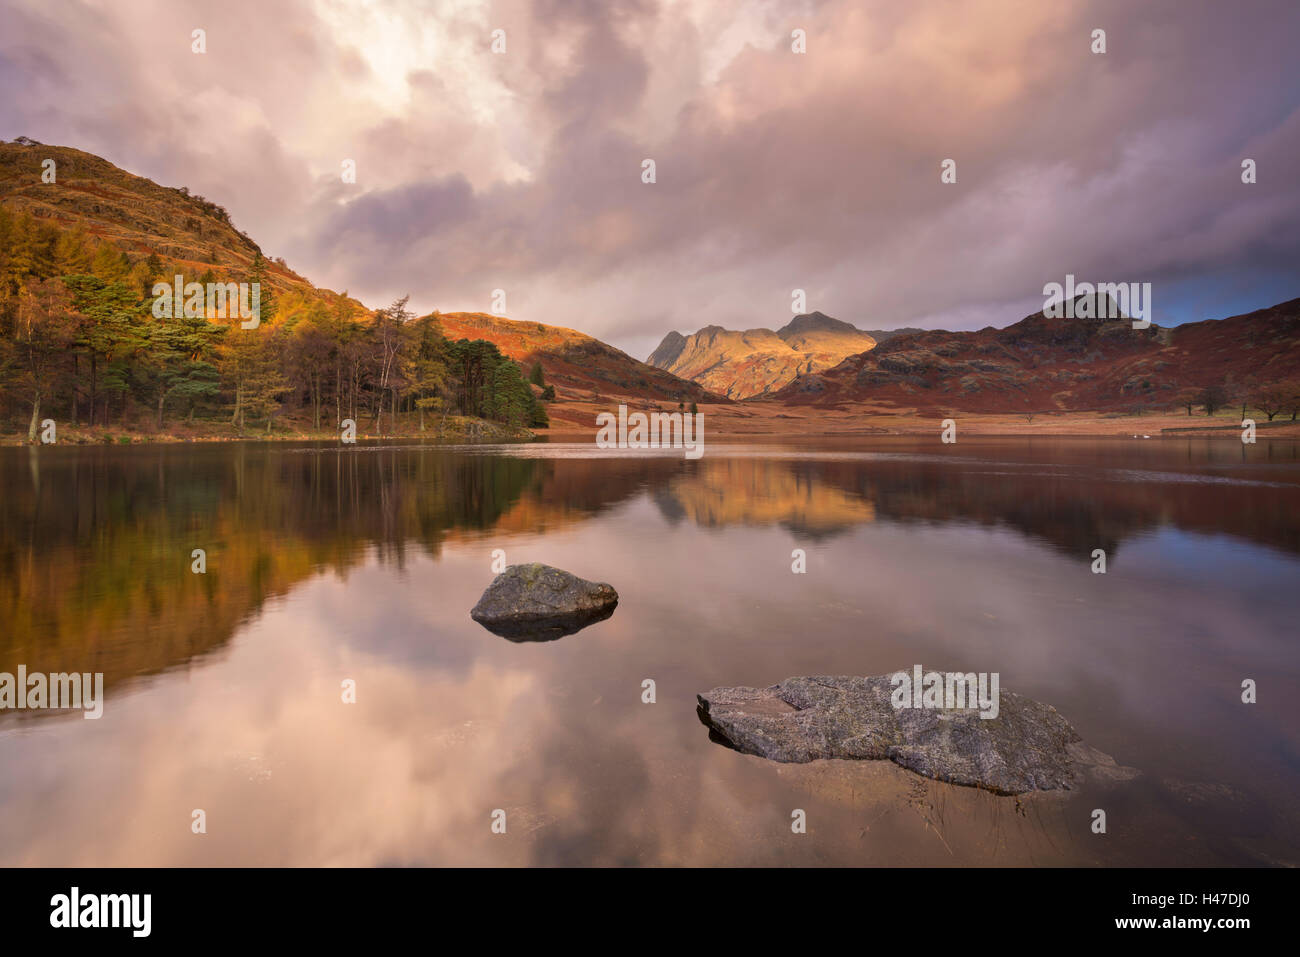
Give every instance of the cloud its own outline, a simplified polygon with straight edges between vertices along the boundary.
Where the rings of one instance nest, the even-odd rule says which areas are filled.
[[[1236,293],[1214,305],[1239,311],[1272,303],[1276,288],[1294,287],[1300,254],[1298,66],[1289,45],[1300,30],[1300,8],[1289,2],[1067,2],[1028,6],[1008,0],[866,5],[848,0],[804,4],[657,2],[431,4],[299,2],[271,14],[259,3],[45,6],[31,0],[7,8],[0,71],[7,88],[25,91],[0,106],[0,128],[94,151],[141,175],[194,189],[228,206],[240,227],[314,281],[381,304],[409,291],[418,309],[487,309],[493,288],[506,288],[514,317],[577,327],[642,356],[671,328],[779,326],[787,318],[792,288],[808,290],[810,306],[868,327],[1002,325],[1039,308],[1042,286],[1071,272],[1087,280],[1153,282],[1157,322],[1204,318],[1188,285],[1214,277]],[[208,54],[190,53],[190,30],[208,30]],[[1259,183],[1240,183],[1240,161],[1257,160]],[[957,184],[940,183],[939,163],[956,160]],[[340,182],[341,160],[356,160],[358,183]],[[807,54],[790,52],[792,29],[807,31]],[[1107,53],[1090,52],[1092,29],[1106,29]],[[642,159],[657,161],[657,183],[640,182]],[[506,30],[507,52],[491,53],[491,30]]]

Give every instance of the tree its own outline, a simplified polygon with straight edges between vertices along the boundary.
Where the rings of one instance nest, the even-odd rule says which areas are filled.
[[[32,412],[28,432],[28,441],[34,443],[41,418],[42,401],[52,390],[60,364],[77,337],[77,326],[69,297],[61,282],[53,279],[34,283],[20,295],[13,340],[24,387],[30,399]]]
[[[257,286],[259,298],[259,321],[268,325],[272,323],[277,311],[277,299],[270,285],[267,281],[267,269],[266,262],[259,249],[255,254],[251,264],[248,282]]]
[[[1255,401],[1260,387],[1255,375],[1249,374],[1239,384],[1235,384],[1235,380],[1230,375],[1227,381],[1228,393],[1241,401],[1241,419],[1245,419],[1249,404]]]
[[[1200,393],[1196,390],[1192,389],[1185,389],[1180,392],[1174,400],[1177,406],[1185,408],[1188,416],[1192,416],[1193,408],[1198,402]]]
[[[350,386],[352,382],[354,343],[359,337],[359,329],[354,317],[355,307],[345,291],[335,295],[332,308],[322,315],[320,325],[329,338],[331,345],[331,364],[334,382],[333,392],[336,415],[335,428],[339,427],[344,417],[344,404],[345,388]],[[355,419],[355,404],[352,391],[347,391],[348,401],[347,407],[351,417]]]
[[[252,261],[248,283],[257,284],[259,300],[259,325],[250,329],[244,329],[237,309],[228,319],[224,339],[218,351],[218,367],[235,395],[231,422],[243,433],[248,418],[266,418],[268,434],[281,397],[290,387],[279,369],[280,356],[274,351],[272,330],[277,310],[277,302],[266,279],[267,265],[259,250]],[[277,345],[282,344],[280,340],[274,339]]]
[[[1275,382],[1256,389],[1254,394],[1256,407],[1266,414],[1267,420],[1271,422],[1276,415],[1286,410],[1289,402],[1292,398],[1291,387],[1288,383]]]
[[[334,345],[327,331],[315,319],[308,319],[295,325],[290,336],[288,353],[294,381],[307,392],[312,409],[313,427],[318,431],[321,427],[321,412],[326,379],[334,352]]]
[[[39,222],[27,213],[15,215],[0,207],[0,294],[9,298],[15,303],[22,289],[34,281],[52,278],[55,274],[55,248],[59,234],[55,228]]]
[[[112,241],[104,240],[99,243],[93,256],[91,270],[94,275],[108,282],[113,282],[123,279],[129,274],[131,267],[130,261],[124,252]]]
[[[282,396],[290,390],[290,385],[281,372],[273,357],[280,352],[279,338],[284,334],[281,330],[261,337],[259,360],[249,369],[244,381],[243,409],[251,418],[266,419],[266,433],[270,435],[275,416],[280,408]],[[241,418],[241,430],[244,423]]]
[[[74,345],[79,357],[84,355],[89,372],[88,405],[88,424],[94,425],[100,394],[100,370],[118,361],[111,370],[111,388],[106,390],[108,396],[124,394],[129,385],[130,361],[140,352],[143,342],[138,324],[150,303],[142,301],[125,282],[108,283],[94,275],[73,275],[64,277],[63,282],[72,294],[74,306],[78,314],[78,335]],[[107,397],[101,419],[106,423],[108,416]],[[74,394],[74,421],[76,403]]]
[[[481,340],[460,340],[451,344],[449,365],[459,382],[459,407],[464,414],[522,425],[545,426],[549,421],[544,408],[533,394],[530,385],[523,380],[518,365],[502,355],[494,344]]]
[[[86,274],[92,272],[93,258],[89,235],[83,224],[79,224],[72,229],[61,232],[55,246],[55,265],[60,275]]]
[[[242,434],[249,418],[268,418],[268,432],[270,421],[278,407],[278,399],[288,388],[288,384],[280,373],[270,330],[260,326],[254,329],[242,329],[237,315],[229,321],[224,338],[217,352],[219,370],[233,393],[233,408],[231,421]]]
[[[1197,403],[1205,407],[1207,416],[1211,416],[1228,401],[1227,391],[1222,384],[1211,384],[1200,389],[1196,398]]]
[[[416,322],[412,330],[414,346],[405,364],[404,374],[409,394],[413,395],[419,416],[419,428],[421,432],[425,431],[425,411],[435,411],[445,403],[442,394],[449,379],[448,358],[449,347],[433,317],[427,316]]]
[[[540,361],[536,361],[532,367],[530,374],[529,381],[534,384],[540,387],[545,386],[544,375],[543,369]]]
[[[391,395],[392,424],[395,431],[397,395],[400,388],[400,372],[398,358],[408,334],[407,325],[414,316],[406,307],[410,299],[408,295],[396,300],[388,307],[377,311],[371,329],[371,333],[377,351],[375,359],[377,366],[377,401],[374,422],[376,429],[380,425],[385,395]]]
[[[173,398],[184,402],[192,419],[194,408],[201,401],[214,399],[220,392],[220,374],[209,358],[216,342],[225,332],[224,328],[212,325],[204,316],[186,317],[156,318],[147,328],[145,336],[146,347],[139,377],[156,402],[156,428],[160,430],[164,427],[166,403]]]
[[[1292,421],[1296,421],[1300,413],[1300,379],[1289,379],[1282,383],[1281,388],[1287,397],[1283,412],[1289,412]]]

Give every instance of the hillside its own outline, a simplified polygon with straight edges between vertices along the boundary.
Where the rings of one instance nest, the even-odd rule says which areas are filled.
[[[864,333],[874,339],[878,346],[888,341],[901,335],[926,331],[922,329],[913,327],[903,327],[898,329],[882,330],[875,329],[867,330],[863,330]]]
[[[1133,329],[1130,322],[1046,318],[1040,311],[1006,328],[963,332],[929,331],[899,335],[824,372],[803,375],[773,396],[785,403],[828,406],[867,401],[926,410],[956,410],[992,413],[1172,408],[1178,405],[1184,392],[1222,386],[1226,402],[1237,401],[1264,385],[1300,378],[1300,298],[1245,315],[1166,328]]]
[[[797,317],[776,332],[762,327],[734,332],[712,324],[689,336],[671,331],[646,361],[651,365],[700,384],[712,391],[734,399],[743,399],[770,394],[802,374],[830,368],[847,357],[873,348],[877,341],[848,323],[815,312]]]
[[[1276,387],[1300,381],[1300,299],[1229,319],[1134,331],[1130,322],[1053,319],[1037,313],[1007,327],[965,332],[894,330],[872,334],[818,312],[795,317],[782,328],[733,331],[711,325],[689,336],[671,331],[645,363],[577,330],[477,313],[437,313],[415,320],[401,300],[379,311],[313,284],[261,251],[219,205],[180,188],[161,186],[83,151],[28,142],[0,143],[0,425],[32,436],[45,415],[70,425],[161,434],[183,422],[185,435],[242,434],[256,422],[262,434],[332,433],[346,417],[379,434],[454,428],[459,420],[491,420],[513,430],[541,426],[547,420],[589,429],[596,414],[619,402],[646,407],[698,403],[744,432],[768,428],[824,429],[834,420],[871,413],[955,411],[992,415],[1049,412],[1169,412],[1210,388],[1218,407],[1243,400],[1280,410]],[[196,282],[261,280],[273,289],[256,334],[205,312],[162,319],[150,315],[152,283],[179,273]],[[57,182],[41,182],[42,162],[56,161]],[[547,388],[523,381],[539,364]]]
[[[130,173],[97,156],[69,147],[0,142],[0,204],[15,213],[25,214],[63,230],[82,233],[92,243],[111,239],[131,260],[152,255],[192,276],[209,271],[245,276],[261,250],[251,238],[236,228],[224,208],[181,187],[166,187]],[[277,260],[267,260],[266,281],[278,291],[313,289],[312,284]],[[42,183],[42,163],[47,159],[55,160],[56,182]]]
[[[504,355],[528,367],[540,361],[547,383],[555,386],[560,400],[595,397],[640,399],[671,402],[716,402],[725,400],[697,384],[637,360],[597,339],[572,329],[478,313],[439,313],[436,318],[445,336],[451,339],[483,339],[496,345]]]
[[[68,439],[93,440],[85,428],[153,435],[241,435],[254,426],[264,435],[333,432],[347,418],[373,434],[474,430],[486,434],[546,426],[546,409],[572,398],[583,402],[678,403],[727,401],[574,330],[477,314],[412,316],[402,299],[379,311],[313,284],[277,260],[267,260],[254,240],[237,228],[224,208],[181,187],[162,186],[80,150],[20,141],[0,144],[0,422],[16,432],[25,423],[29,442],[43,417],[53,416]],[[262,282],[261,323],[252,331],[201,304],[189,316],[152,314],[152,287],[180,273],[186,283]],[[550,391],[521,378],[540,362]],[[54,161],[55,182],[41,181],[49,159]]]
[[[402,298],[376,311],[345,295],[317,288],[279,261],[265,259],[255,241],[236,229],[225,209],[182,188],[166,188],[79,150],[20,141],[0,144],[0,432],[25,430],[27,442],[54,440],[73,443],[158,438],[335,435],[341,431],[383,435],[425,433],[519,438],[548,423],[543,400],[523,377],[522,368],[489,344],[446,341],[431,320],[417,320]],[[257,323],[246,327],[214,289],[224,282],[259,284]],[[155,302],[152,289],[180,274],[186,284],[184,309],[173,309],[171,297]],[[53,182],[42,181],[51,161],[57,175]]]

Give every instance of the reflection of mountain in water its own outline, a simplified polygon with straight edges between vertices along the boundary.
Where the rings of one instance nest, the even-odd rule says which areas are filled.
[[[705,459],[691,473],[671,479],[667,486],[655,490],[655,502],[669,521],[687,518],[704,527],[778,524],[798,534],[815,539],[826,537],[849,527],[875,520],[875,504],[853,491],[848,492],[825,481],[813,471],[785,461],[746,459]]]
[[[654,502],[670,523],[688,519],[705,526],[777,524],[816,539],[871,521],[946,524],[960,522],[1013,529],[1088,562],[1093,548],[1104,548],[1111,557],[1125,541],[1163,525],[1209,534],[1225,534],[1288,551],[1300,553],[1300,485],[1223,485],[1221,477],[1152,472],[1138,478],[1118,469],[1050,467],[1031,462],[987,463],[971,459],[945,461],[910,457],[819,461],[707,458],[654,488]]]
[[[706,527],[779,526],[813,540],[871,522],[970,523],[1012,529],[1087,562],[1094,547],[1113,553],[1133,536],[1164,525],[1300,552],[1300,486],[1293,484],[1222,485],[1199,481],[1190,450],[1165,447],[1142,460],[1091,450],[1068,469],[1069,454],[1055,448],[1016,460],[934,457],[772,458],[713,455],[697,462],[673,458],[520,458],[421,448],[208,445],[125,448],[0,449],[0,621],[0,671],[103,671],[109,689],[131,676],[154,673],[216,651],[269,600],[324,570],[342,571],[360,564],[372,550],[379,560],[401,566],[411,548],[436,554],[443,542],[492,535],[540,534],[587,520],[647,493],[669,525],[688,521]],[[1268,478],[1286,478],[1296,466],[1297,450],[1281,446],[1266,462]],[[191,573],[191,552],[207,551],[207,574]]]

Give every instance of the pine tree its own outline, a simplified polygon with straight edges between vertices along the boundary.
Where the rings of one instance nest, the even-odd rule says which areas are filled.
[[[86,359],[89,373],[88,394],[88,423],[94,426],[101,387],[101,369],[117,363],[108,376],[110,380],[108,393],[121,395],[129,387],[131,361],[144,347],[141,322],[151,303],[141,301],[124,282],[108,283],[93,275],[65,276],[63,282],[72,294],[72,301],[79,318],[78,333],[74,346]],[[107,421],[107,402],[102,420]]]
[[[125,255],[113,242],[106,240],[100,242],[94,252],[91,270],[94,275],[108,282],[114,282],[125,278],[130,270],[130,264]]]
[[[204,317],[180,317],[155,319],[148,327],[145,338],[147,346],[140,367],[140,378],[156,403],[156,427],[160,430],[164,427],[166,403],[170,400],[179,400],[192,412],[197,403],[215,398],[219,392],[219,373],[209,358],[215,342],[225,330],[212,324]]]

